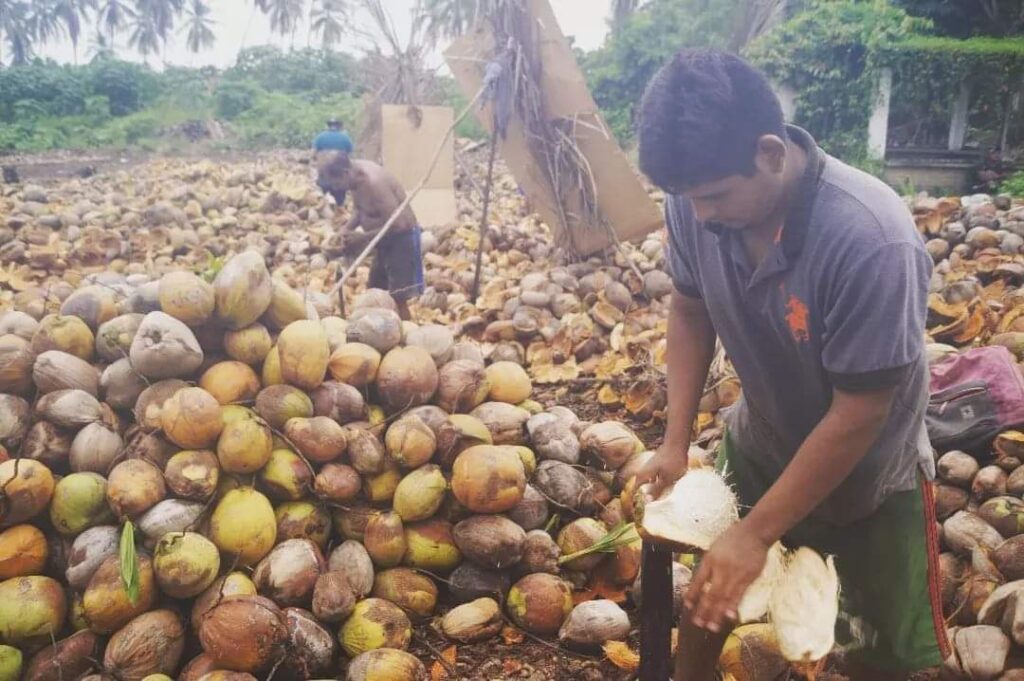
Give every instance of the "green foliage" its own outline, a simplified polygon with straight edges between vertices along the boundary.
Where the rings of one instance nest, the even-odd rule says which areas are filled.
[[[89,79],[91,93],[107,97],[110,108],[110,114],[114,116],[123,116],[139,110],[143,104],[145,97],[154,94],[157,90],[157,77],[148,67],[114,59],[99,59],[87,68],[86,75]]]
[[[217,89],[216,96],[216,112],[218,116],[227,120],[232,120],[252,108],[258,96],[265,91],[253,82],[244,80],[226,82]]]
[[[592,92],[610,127],[621,142],[632,139],[634,116],[647,83],[657,70],[678,50],[685,47],[726,46],[731,35],[741,3],[736,0],[652,0],[630,15],[607,40],[604,46],[583,56],[581,64]]]
[[[314,103],[302,101],[282,93],[262,93],[257,95],[250,109],[240,113],[233,123],[233,127],[238,134],[240,143],[247,148],[261,148],[282,147],[305,148],[309,146],[315,134],[323,129],[325,121],[335,114],[345,120],[354,122],[358,119],[361,108],[360,100],[350,95],[343,94]]]
[[[1024,197],[1024,170],[1020,170],[1009,177],[999,186],[999,192],[1009,194],[1016,197]]]
[[[850,162],[866,160],[867,127],[874,101],[880,67],[878,58],[884,46],[903,40],[914,33],[928,27],[928,21],[911,17],[901,9],[893,7],[883,0],[808,0],[805,9],[752,44],[748,50],[748,57],[776,82],[792,86],[797,93],[796,123],[808,129],[826,150]]]
[[[359,93],[362,89],[358,84],[356,75],[358,71],[356,61],[349,55],[325,50],[307,49],[284,53],[275,47],[264,46],[246,49],[240,52],[235,65],[224,72],[224,81],[248,81],[258,85],[268,92],[281,92],[302,95],[308,99],[315,100],[344,93]]]
[[[946,35],[962,38],[980,34],[1000,36],[1018,34],[1024,31],[1024,0],[991,0],[981,3],[976,0],[893,0],[894,3],[913,15],[927,17],[933,21],[937,30]]]

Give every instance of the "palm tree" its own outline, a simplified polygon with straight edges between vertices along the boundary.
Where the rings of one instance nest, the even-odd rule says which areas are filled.
[[[87,59],[94,60],[114,57],[114,51],[113,46],[104,33],[97,31],[92,37],[87,53]]]
[[[611,25],[613,31],[620,29],[632,15],[640,5],[640,0],[612,0],[611,15]]]
[[[157,14],[154,10],[153,4],[144,0],[136,0],[136,6],[132,13],[131,30],[128,40],[128,45],[137,51],[147,63],[150,55],[159,53],[163,40]]]
[[[502,2],[507,0],[425,0],[422,6],[423,17],[426,22],[426,29],[429,40],[435,44],[442,39],[449,39],[457,37],[463,34],[479,21],[490,13]]]
[[[344,33],[345,25],[349,18],[349,8],[345,0],[316,0],[312,6],[310,17],[310,40],[315,33],[320,35],[323,49],[330,49],[340,42]]]
[[[183,27],[186,31],[186,45],[193,54],[212,47],[217,38],[211,26],[216,22],[210,17],[211,10],[204,0],[192,0],[186,11],[186,23]]]
[[[297,28],[300,17],[304,14],[304,0],[256,0],[257,7],[269,17],[271,30],[282,36],[292,35],[294,41],[294,32]]]
[[[30,3],[24,0],[8,0],[0,3],[0,31],[6,41],[11,57],[11,65],[22,65],[27,63],[33,55],[33,32],[31,8]],[[2,65],[2,42],[0,42],[0,65]]]
[[[78,62],[78,47],[83,27],[83,21],[88,19],[90,12],[98,8],[97,0],[53,0],[53,11],[60,19],[68,36],[72,42],[75,62]]]
[[[127,27],[129,20],[133,18],[135,13],[128,5],[126,0],[100,0],[101,4],[97,15],[100,31],[105,30],[108,38],[109,47],[113,49],[115,34]]]
[[[33,39],[39,43],[45,43],[59,36],[64,30],[60,17],[55,13],[56,3],[52,0],[31,0],[31,12],[28,16],[29,29]]]

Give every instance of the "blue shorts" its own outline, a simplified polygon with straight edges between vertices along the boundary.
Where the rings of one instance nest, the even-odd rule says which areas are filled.
[[[377,245],[368,283],[369,287],[388,290],[397,301],[404,301],[422,294],[424,287],[424,274],[421,244],[421,229],[417,226],[410,230],[386,235]]]

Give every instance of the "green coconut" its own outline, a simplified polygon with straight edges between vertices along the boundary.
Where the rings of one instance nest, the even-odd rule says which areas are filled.
[[[107,502],[107,481],[97,473],[84,472],[71,474],[61,479],[55,487],[50,508],[50,518],[57,531],[65,535],[76,535],[88,528],[114,521],[114,516]]]
[[[157,583],[162,591],[172,598],[185,599],[197,596],[209,586],[217,576],[220,565],[220,556],[217,548],[208,538],[193,532],[175,532],[164,535],[158,543],[154,552],[153,565]]]
[[[67,603],[63,589],[59,583],[48,577],[40,576],[15,577],[0,583],[0,643],[27,648],[32,648],[48,643],[60,634],[67,616]]]
[[[403,566],[422,569],[433,573],[447,574],[457,567],[463,558],[453,538],[453,527],[451,523],[436,518],[424,521],[405,525],[406,552],[403,561]]]
[[[215,545],[224,553],[238,558],[239,565],[252,566],[270,552],[276,542],[277,534],[277,524],[273,508],[265,496],[251,488],[241,488],[228,491],[216,506],[211,517],[209,535]]]
[[[428,519],[436,513],[444,500],[448,485],[439,465],[427,464],[407,474],[399,483],[392,498],[392,507],[404,522],[414,522]]]
[[[17,681],[21,676],[23,657],[21,651],[17,648],[5,645],[0,645],[0,681]]]

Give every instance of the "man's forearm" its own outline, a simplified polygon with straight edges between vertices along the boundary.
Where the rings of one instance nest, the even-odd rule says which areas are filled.
[[[869,394],[851,395],[836,395],[831,408],[806,439],[782,474],[750,512],[744,521],[768,546],[778,540],[819,506],[849,475],[866,454],[879,436],[888,416],[893,392],[887,389]]]
[[[665,441],[671,443],[689,442],[693,424],[706,382],[709,369],[714,353],[715,333],[706,311],[703,307],[693,302],[683,302],[680,294],[673,292],[668,321],[666,344],[668,409]]]

